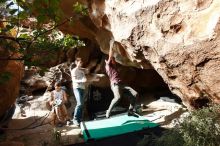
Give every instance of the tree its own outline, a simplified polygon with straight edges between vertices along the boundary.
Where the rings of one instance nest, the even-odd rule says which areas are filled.
[[[61,23],[61,17],[63,17],[63,13],[59,6],[61,0],[36,0],[32,2],[29,0],[0,0],[0,61],[15,60],[23,62],[25,66],[37,66],[41,67],[42,63],[51,59],[54,53],[61,50],[86,45],[78,37],[74,37],[69,34],[63,35],[58,29],[58,27],[67,23],[73,23],[71,18],[66,18]],[[73,11],[82,15],[87,15],[87,8],[79,3],[75,3],[73,6]],[[4,77],[4,82],[7,76],[8,79],[9,75],[5,73],[1,73],[0,78],[0,84],[1,82],[1,78]],[[42,56],[46,53],[46,55],[43,59]]]

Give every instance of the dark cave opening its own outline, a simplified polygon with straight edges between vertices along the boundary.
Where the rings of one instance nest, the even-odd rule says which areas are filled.
[[[127,85],[129,85],[138,92],[139,95],[137,101],[137,106],[144,105],[143,103],[149,103],[165,97],[175,101],[176,103],[180,103],[182,102],[180,98],[176,95],[171,92],[168,86],[164,81],[160,75],[153,69],[146,69],[148,70],[133,68],[135,67],[126,67],[122,66],[122,72],[123,78],[126,82]],[[89,86],[88,95],[87,99],[86,106],[90,119],[94,119],[94,115],[98,112],[101,114],[104,114],[106,110],[107,110],[113,96],[110,86],[104,88],[100,87]],[[119,110],[126,111],[129,106],[130,102],[129,98],[122,96],[122,97],[117,105]]]

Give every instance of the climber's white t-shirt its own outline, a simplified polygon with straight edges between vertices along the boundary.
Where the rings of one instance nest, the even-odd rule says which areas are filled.
[[[85,86],[86,78],[84,73],[80,68],[76,67],[75,68],[71,70],[71,74],[72,80],[73,88],[78,88],[85,89]]]

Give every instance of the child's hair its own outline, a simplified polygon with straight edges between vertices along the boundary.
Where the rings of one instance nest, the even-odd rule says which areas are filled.
[[[82,59],[78,57],[74,60],[78,62],[81,61],[82,63]]]
[[[60,87],[61,86],[61,82],[60,81],[56,81],[58,82],[55,82],[54,86],[56,86]]]

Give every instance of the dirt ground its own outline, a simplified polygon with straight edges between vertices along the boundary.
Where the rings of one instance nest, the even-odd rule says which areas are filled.
[[[26,102],[23,108],[16,104],[16,109],[11,121],[9,123],[5,133],[0,140],[4,142],[0,142],[0,146],[6,145],[8,146],[10,145],[17,146],[21,145],[26,146],[49,146],[64,145],[78,143],[83,142],[83,139],[80,128],[74,125],[66,126],[59,128],[51,125],[50,116],[50,111],[46,108],[45,104],[48,99],[50,93],[40,96],[36,96],[31,100]],[[138,100],[138,104],[144,105],[144,108],[142,110],[142,115],[146,117],[149,120],[159,124],[163,127],[170,128],[174,126],[175,122],[185,110],[182,105],[177,103],[170,99],[166,97],[162,97],[159,99],[155,99],[153,95],[145,94]],[[69,109],[69,113],[74,110],[75,105],[73,103]],[[70,101],[74,102],[74,98],[70,96]]]

